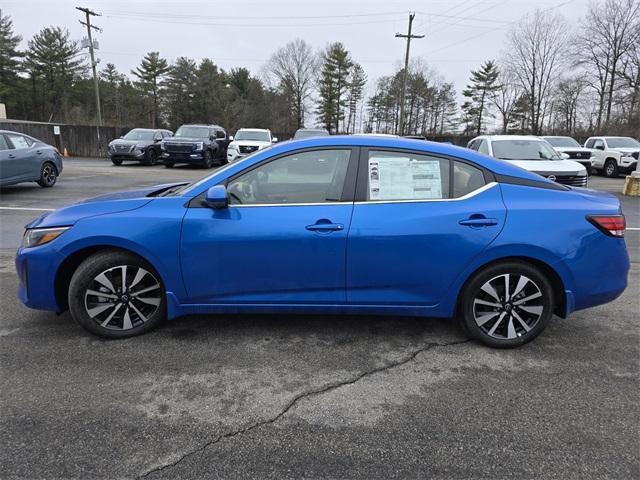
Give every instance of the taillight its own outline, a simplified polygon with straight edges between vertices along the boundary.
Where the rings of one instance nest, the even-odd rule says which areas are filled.
[[[591,223],[604,233],[608,235],[620,238],[624,236],[626,225],[625,217],[622,213],[618,215],[590,215],[586,217]]]

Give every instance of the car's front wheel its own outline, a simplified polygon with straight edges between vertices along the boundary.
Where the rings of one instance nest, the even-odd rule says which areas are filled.
[[[513,348],[524,344],[534,339],[545,329],[552,316],[554,302],[553,289],[549,281],[539,269],[529,264],[517,262],[507,262],[487,267],[480,271],[469,281],[462,294],[461,303],[462,323],[471,336],[488,346],[498,348]]]
[[[126,252],[111,250],[95,254],[85,260],[77,269],[71,279],[68,295],[69,308],[74,319],[84,328],[94,334],[108,338],[125,338],[148,332],[159,325],[166,317],[166,311],[163,285],[160,277],[150,264],[139,257]]]
[[[203,156],[203,167],[209,169],[213,166],[213,156],[211,150],[206,150],[204,151]]]
[[[143,163],[145,165],[152,166],[156,165],[158,157],[157,153],[153,148],[149,148],[149,149],[146,154]]]
[[[40,178],[36,181],[41,187],[46,188],[54,186],[57,180],[58,174],[57,168],[50,162],[46,162],[41,166],[41,171]]]

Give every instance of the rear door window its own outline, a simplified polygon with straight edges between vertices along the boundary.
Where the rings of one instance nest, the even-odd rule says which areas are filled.
[[[449,160],[420,154],[400,152],[379,151],[371,150],[369,154],[367,168],[367,200],[374,201],[414,201],[449,198],[449,176],[450,164]]]

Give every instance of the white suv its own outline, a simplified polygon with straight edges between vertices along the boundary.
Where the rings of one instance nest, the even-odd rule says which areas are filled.
[[[271,130],[265,129],[242,128],[236,132],[235,136],[231,137],[231,142],[228,147],[227,154],[227,158],[228,162],[233,162],[247,155],[272,145],[273,143],[277,142],[277,138],[272,136]]]
[[[580,187],[587,187],[587,169],[582,165],[574,161],[565,159],[545,140],[539,137],[533,136],[503,135],[486,135],[473,138],[466,147],[508,162],[562,184]]]
[[[608,177],[616,177],[621,173],[629,173],[636,169],[640,152],[640,142],[630,137],[623,137],[603,136],[601,137],[590,137],[585,143],[585,148],[591,149],[593,154],[592,159],[594,168]]]

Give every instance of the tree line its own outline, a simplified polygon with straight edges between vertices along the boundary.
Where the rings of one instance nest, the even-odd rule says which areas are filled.
[[[601,0],[589,6],[587,14],[574,27],[552,10],[536,10],[511,26],[502,57],[485,61],[471,74],[460,104],[453,84],[419,58],[413,59],[408,69],[404,111],[405,134],[433,136],[456,134],[474,135],[487,132],[586,135],[593,132],[638,135],[640,128],[640,0]],[[277,50],[257,73],[242,67],[225,70],[208,58],[197,61],[183,56],[170,63],[157,52],[149,52],[131,72],[120,72],[114,64],[108,63],[98,73],[104,124],[116,126],[168,127],[173,129],[186,122],[216,122],[232,130],[244,126],[257,126],[288,134],[303,126],[321,126],[333,133],[373,132],[399,133],[403,69],[370,81],[365,71],[342,42],[334,42],[318,53],[305,41],[297,38]],[[0,103],[5,103],[10,118],[63,123],[94,124],[96,116],[94,94],[86,52],[65,28],[45,27],[28,41],[26,49],[20,50],[22,39],[14,30],[10,16],[0,14]]]

